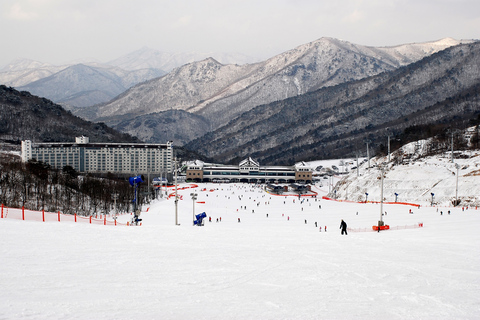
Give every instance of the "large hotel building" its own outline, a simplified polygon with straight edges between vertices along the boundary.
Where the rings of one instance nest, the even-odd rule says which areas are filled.
[[[48,164],[54,168],[61,169],[66,166],[72,166],[77,172],[88,173],[100,173],[139,174],[170,172],[172,171],[172,163],[173,151],[172,142],[161,144],[119,143],[90,143],[88,137],[81,136],[76,138],[75,142],[69,143],[36,143],[29,140],[22,141],[21,152],[22,150],[22,161],[26,162],[31,159],[35,159]]]

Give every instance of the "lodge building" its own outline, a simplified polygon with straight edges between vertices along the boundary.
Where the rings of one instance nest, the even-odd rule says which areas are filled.
[[[292,166],[262,166],[250,157],[240,162],[238,166],[232,165],[205,164],[199,161],[194,161],[187,166],[186,173],[186,177],[187,181],[202,182],[237,182],[260,183],[293,183],[297,182],[304,183],[311,183],[313,169],[304,162],[300,162]]]
[[[33,159],[49,164],[52,168],[61,169],[66,166],[72,166],[77,172],[88,173],[104,173],[133,174],[141,174],[167,172],[171,172],[173,163],[172,158],[173,152],[172,141],[165,144],[120,143],[90,143],[88,136],[76,137],[75,142],[67,143],[62,142],[56,143],[36,143],[29,140],[22,141],[22,161],[26,162]]]

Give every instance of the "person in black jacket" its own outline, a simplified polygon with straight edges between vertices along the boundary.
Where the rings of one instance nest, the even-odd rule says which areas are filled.
[[[345,232],[345,235],[349,235],[347,233],[347,226],[346,222],[342,219],[340,226],[340,229],[342,229],[341,234],[343,235]]]

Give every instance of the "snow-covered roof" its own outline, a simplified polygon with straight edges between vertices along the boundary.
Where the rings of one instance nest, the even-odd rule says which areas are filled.
[[[248,158],[241,161],[239,165],[239,167],[258,167],[260,166],[259,162],[258,162],[254,160],[250,157],[248,157]]]
[[[301,168],[312,169],[312,166],[309,164],[303,161],[296,163],[295,166],[296,169]]]

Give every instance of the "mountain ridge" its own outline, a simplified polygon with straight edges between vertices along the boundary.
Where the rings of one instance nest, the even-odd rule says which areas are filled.
[[[422,111],[437,105],[444,109],[437,109],[428,116],[448,118],[449,113],[454,117],[465,113],[474,114],[480,110],[478,103],[479,95],[480,43],[473,43],[449,48],[414,63],[395,70],[360,80],[323,88],[311,93],[256,107],[217,130],[189,143],[185,147],[199,152],[223,162],[233,161],[247,155],[271,162],[291,162],[298,157],[302,159],[310,157],[315,153],[327,148],[340,149],[346,153],[349,145],[351,153],[355,148],[352,136],[361,133],[364,138],[379,131],[384,123],[395,122],[399,129],[415,124],[401,119],[417,112],[423,119],[418,118],[420,123],[426,123]],[[464,101],[447,103],[465,90]],[[363,140],[356,137],[357,144]]]
[[[172,109],[181,109],[201,116],[211,122],[211,128],[216,129],[243,113],[259,105],[281,100],[316,90],[320,88],[363,78],[395,69],[400,65],[404,65],[420,59],[447,46],[461,42],[452,39],[390,47],[367,47],[332,38],[324,37],[312,42],[305,44],[261,62],[245,65],[224,65],[213,59],[207,59],[182,66],[164,76],[133,87],[126,91],[110,102],[76,111],[74,113],[90,120],[102,121],[114,126],[118,123],[118,118],[125,122],[129,118],[127,114],[140,116]],[[180,140],[189,141],[196,137],[186,135]],[[133,128],[129,133],[135,135]],[[170,137],[158,137],[163,140]]]

